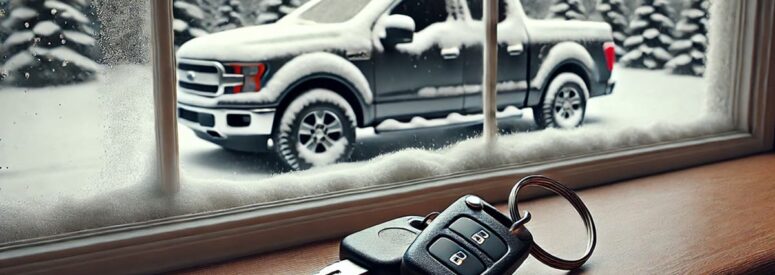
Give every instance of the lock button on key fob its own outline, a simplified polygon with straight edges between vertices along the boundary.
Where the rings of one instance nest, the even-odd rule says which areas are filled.
[[[452,223],[449,227],[452,231],[458,234],[465,239],[479,248],[492,259],[495,261],[499,260],[507,252],[507,248],[504,242],[490,230],[487,229],[482,225],[467,217],[460,217]]]
[[[445,237],[441,237],[434,242],[429,248],[430,254],[439,261],[443,263],[457,273],[463,275],[477,275],[482,273],[485,269],[485,265],[470,252],[453,241]]]

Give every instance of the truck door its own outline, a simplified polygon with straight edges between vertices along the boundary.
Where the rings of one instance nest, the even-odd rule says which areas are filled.
[[[436,0],[402,0],[388,12],[388,15],[399,14],[408,16],[415,21],[415,32],[412,42],[394,45],[383,45],[383,50],[375,52],[375,73],[376,85],[375,90],[377,119],[393,118],[406,119],[416,116],[432,118],[445,116],[451,112],[461,112],[463,103],[462,92],[463,62],[460,44],[441,46],[439,41],[453,28],[445,28],[443,24],[449,24],[457,19],[449,16],[446,1]],[[380,32],[379,27],[375,27],[375,32]]]
[[[509,1],[499,0],[498,51],[498,93],[497,100],[499,109],[512,105],[520,108],[524,106],[528,88],[528,68],[527,35],[521,18],[516,18],[522,15],[515,12],[508,12],[517,8],[511,7],[504,2],[514,3],[520,1]],[[483,69],[483,43],[477,43],[464,48],[464,84],[468,87],[478,87],[478,93],[471,92],[466,94],[464,101],[464,108],[466,113],[482,113],[482,96],[481,89]],[[483,31],[483,0],[466,0],[474,24],[478,24],[479,28]],[[515,18],[507,18],[507,16]]]

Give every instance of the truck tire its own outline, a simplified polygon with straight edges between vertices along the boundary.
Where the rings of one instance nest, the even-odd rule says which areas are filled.
[[[549,85],[545,93],[541,105],[533,107],[534,118],[537,125],[541,129],[552,127],[554,128],[567,129],[575,128],[582,125],[585,117],[587,104],[588,94],[587,85],[581,77],[573,73],[561,73],[554,78]]]
[[[355,141],[356,118],[353,110],[347,101],[338,94],[330,90],[324,89],[313,89],[304,93],[292,101],[284,111],[274,132],[275,150],[278,155],[289,168],[296,170],[303,170],[335,163],[349,159],[351,155]]]

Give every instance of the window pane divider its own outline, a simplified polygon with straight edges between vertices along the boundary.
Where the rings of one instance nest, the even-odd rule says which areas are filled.
[[[178,133],[177,125],[176,70],[175,61],[174,44],[172,0],[151,0],[153,55],[155,128],[156,132],[156,145],[158,177],[161,191],[165,194],[170,195],[175,194],[180,189]]]
[[[497,2],[502,0],[485,0],[483,9],[484,13],[483,20],[485,24],[485,35],[483,61],[484,66],[483,71],[483,82],[482,89],[483,95],[482,99],[484,120],[483,127],[483,135],[486,141],[491,143],[496,137],[498,132],[497,119],[497,88],[498,54],[498,38],[497,31],[499,7]]]

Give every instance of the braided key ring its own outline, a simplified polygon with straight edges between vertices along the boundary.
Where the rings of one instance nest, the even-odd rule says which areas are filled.
[[[509,208],[512,221],[522,221],[523,225],[525,219],[520,217],[517,202],[519,192],[522,188],[532,186],[537,186],[551,191],[559,195],[568,200],[582,218],[586,228],[588,240],[585,255],[581,258],[577,260],[566,260],[552,255],[535,243],[530,247],[530,254],[543,263],[554,268],[566,270],[572,270],[580,267],[591,257],[596,245],[596,228],[591,214],[586,206],[576,193],[565,186],[554,180],[543,176],[530,176],[523,179],[516,184],[511,191],[509,199]]]

